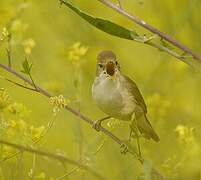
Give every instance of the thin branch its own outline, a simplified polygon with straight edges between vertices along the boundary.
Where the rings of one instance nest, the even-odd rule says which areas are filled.
[[[23,157],[24,153],[22,150],[21,152],[17,158],[16,171],[16,178],[17,180],[21,179],[23,172]]]
[[[129,19],[134,22],[148,30],[153,33],[156,34],[165,40],[172,44],[178,48],[191,55],[201,63],[201,55],[195,52],[191,49],[180,42],[169,35],[168,35],[154,27],[147,23],[143,20],[136,16],[130,14],[126,11],[117,5],[113,3],[108,0],[97,0],[100,2],[110,8],[116,11]]]
[[[12,43],[11,45],[12,41],[12,34],[9,32],[8,38],[7,43],[8,41],[8,46],[6,50],[7,52],[8,62],[8,66],[11,67],[12,65]]]
[[[73,168],[68,172],[67,172],[61,176],[60,175],[57,179],[56,177],[56,180],[60,180],[65,178],[69,176],[79,170],[81,168],[78,166]],[[107,138],[108,140],[108,137],[105,137],[104,141],[103,141],[96,151],[91,154],[96,155],[97,155],[97,154],[103,147],[106,141]],[[80,162],[85,163],[87,163],[85,161],[81,159]]]
[[[74,115],[78,117],[86,122],[92,126],[90,127],[94,127],[94,120],[93,120],[84,114],[79,111],[79,110],[72,107],[68,105],[65,105],[65,109],[69,111],[74,114]],[[0,67],[7,71],[16,76],[20,79],[26,82],[33,87],[35,87],[34,86],[33,82],[29,79],[24,76],[20,73],[11,68],[0,63]],[[121,146],[126,144],[124,142],[111,132],[105,128],[101,126],[100,125],[99,131],[100,131],[104,134],[109,137],[114,141]],[[128,152],[138,159],[141,164],[145,163],[144,162],[144,159],[140,156],[138,154],[132,147],[129,143],[128,146]],[[45,90],[39,86],[37,85],[35,85],[37,87],[37,91],[41,94],[49,98],[51,97],[50,93]],[[157,172],[154,174],[160,174],[157,170],[153,169],[153,172]],[[164,178],[159,178],[162,180],[165,178],[162,175],[160,176]],[[126,145],[127,147],[127,144]]]
[[[38,91],[37,87],[33,79],[31,74],[29,72],[29,76],[32,82],[36,92],[37,91]]]
[[[68,172],[67,172],[61,176],[57,177],[56,180],[61,180],[65,178],[66,178],[80,169],[80,166],[77,166],[75,167]],[[85,164],[86,162],[82,160],[80,160],[80,163]]]
[[[0,161],[0,165],[5,161],[10,159],[16,156],[21,153],[21,151],[17,151],[19,152],[16,152],[8,156],[7,156]]]
[[[11,80],[7,78],[4,78],[5,80],[11,83],[23,88],[29,90],[37,92],[38,91],[34,88],[31,88],[23,85],[14,81]]]
[[[26,77],[16,71],[10,67],[6,66],[7,65],[0,64],[0,67],[11,73],[20,79],[26,82],[33,87],[34,87],[34,86],[31,80],[30,80]],[[48,92],[37,86],[37,91],[42,94],[48,97],[52,97],[51,96]]]
[[[79,170],[80,167],[76,166],[78,167],[74,167],[73,169],[61,176],[56,178],[56,180],[61,180],[68,177],[69,176]]]
[[[99,174],[90,168],[76,161],[66,157],[62,155],[52,153],[39,150],[34,148],[28,147],[27,147],[13,143],[7,141],[1,140],[0,139],[0,144],[2,144],[12,147],[21,151],[22,152],[27,152],[35,154],[42,156],[44,156],[48,157],[52,159],[55,159],[61,162],[65,162],[70,164],[78,166],[88,171],[92,174],[99,179],[106,179],[104,178]]]
[[[32,166],[30,175],[30,179],[33,180],[35,175],[36,161],[36,153],[33,154]]]

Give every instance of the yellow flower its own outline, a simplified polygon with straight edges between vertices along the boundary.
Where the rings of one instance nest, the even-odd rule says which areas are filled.
[[[10,100],[10,96],[4,91],[6,90],[2,90],[1,92],[0,90],[0,109],[3,109],[9,104]]]
[[[45,130],[45,127],[43,126],[39,126],[41,127],[36,128],[33,126],[30,127],[31,134],[30,132],[32,140],[35,141],[41,138],[42,137]]]
[[[194,139],[194,133],[195,129],[191,127],[192,128],[182,125],[177,125],[176,129],[175,127],[175,131],[178,135],[178,138],[180,142],[184,143],[188,143],[193,141]]]
[[[28,116],[30,112],[27,108],[27,107],[22,104],[23,103],[18,103],[16,102],[14,103],[10,105],[9,104],[8,110],[9,112],[15,115],[18,115],[23,118]]]
[[[82,57],[87,53],[88,49],[88,47],[86,46],[81,45],[81,43],[79,42],[77,42],[73,44],[69,49],[68,55],[68,59],[73,62],[76,62],[80,60],[81,58]]]
[[[6,38],[8,37],[9,33],[6,27],[4,27],[1,34],[0,41],[2,41]]]
[[[15,120],[10,120],[9,125],[9,127],[14,128],[15,128],[17,123],[16,122]]]
[[[21,119],[14,121],[12,121],[12,122],[14,126],[13,127],[15,130],[20,131],[24,131],[26,129],[27,125],[25,121]]]
[[[64,109],[66,105],[70,103],[70,101],[65,99],[63,95],[58,95],[60,96],[51,97],[50,100],[50,104],[53,105],[53,112],[55,116],[57,112],[59,112],[63,107]]]
[[[22,44],[24,48],[24,52],[28,55],[30,55],[32,51],[32,50],[35,46],[36,44],[34,40],[30,38],[25,40],[24,40]]]

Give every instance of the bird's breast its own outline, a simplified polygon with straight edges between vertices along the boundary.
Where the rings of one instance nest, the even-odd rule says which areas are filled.
[[[117,80],[113,80],[108,78],[106,79],[101,81],[95,80],[95,81],[92,88],[92,96],[96,103],[102,111],[111,116],[120,119],[125,120],[129,120],[130,115],[134,110],[134,105],[132,97],[130,95],[124,87],[123,89],[121,82]]]

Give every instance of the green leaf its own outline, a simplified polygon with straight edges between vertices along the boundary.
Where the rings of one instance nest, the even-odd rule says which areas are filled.
[[[32,63],[29,63],[27,59],[26,57],[22,64],[23,69],[20,71],[25,74],[30,75],[32,67]]]
[[[108,20],[103,19],[95,17],[86,13],[82,11],[78,8],[71,4],[68,0],[66,1],[61,0],[61,3],[66,5],[68,7],[85,20],[92,25],[100,30],[101,30],[111,35],[126,39],[131,40],[137,40],[137,41],[141,39],[141,36],[136,33],[136,32],[125,28]]]

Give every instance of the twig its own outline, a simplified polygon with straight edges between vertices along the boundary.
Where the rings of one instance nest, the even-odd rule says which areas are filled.
[[[81,80],[80,63],[76,63],[78,64],[73,64],[74,72],[74,82],[78,82],[76,83],[74,83],[74,87],[76,90],[76,99],[78,107],[79,112],[81,109],[81,100],[82,102],[81,98],[82,88],[81,90],[82,84],[81,86],[82,81]],[[84,142],[83,132],[82,129],[82,125],[80,121],[78,121],[77,124],[77,129],[78,133],[76,133],[78,143],[79,147],[79,159],[83,159]]]
[[[38,91],[37,87],[33,79],[31,74],[29,74],[29,76],[31,80],[36,91]]]
[[[101,144],[99,146],[95,152],[93,152],[93,155],[97,155],[98,152],[100,152],[104,145],[107,139],[106,137]]]
[[[68,172],[67,172],[61,176],[57,177],[56,180],[60,180],[66,178],[80,169],[80,167],[78,166],[73,168]],[[106,137],[103,142],[102,144],[101,142],[101,144],[95,152],[93,152],[93,155],[97,155],[98,152],[102,149],[105,142],[106,142],[106,138],[109,138],[107,137]],[[80,162],[82,162],[82,164],[83,164],[87,163],[85,161],[81,159]]]
[[[21,151],[17,151],[19,152],[16,152],[8,156],[7,156],[0,161],[0,164],[7,160],[8,160],[16,156],[21,153]]]
[[[61,176],[57,177],[56,180],[61,180],[65,178],[66,180],[66,178],[80,169],[80,166],[77,166],[73,168],[68,172],[66,173]],[[85,164],[85,161],[84,160],[80,160],[80,163]]]
[[[11,60],[12,56],[12,43],[11,45],[12,41],[12,34],[9,32],[8,38],[7,43],[8,41],[8,46],[6,50],[7,52],[8,62],[8,66],[11,67],[12,65],[12,58]]]
[[[104,178],[99,174],[90,168],[78,162],[66,157],[62,155],[52,153],[39,150],[34,148],[28,147],[27,147],[13,143],[7,141],[1,140],[0,139],[0,144],[4,144],[5,145],[10,146],[24,152],[27,152],[35,154],[42,156],[45,156],[50,158],[55,159],[61,162],[64,162],[81,167],[81,168],[86,170],[92,174],[99,179],[106,179]]]
[[[24,152],[22,151],[21,150],[17,159],[16,172],[16,179],[19,180],[21,179],[23,172],[22,173],[23,167],[22,168],[23,164],[23,158]]]
[[[26,82],[33,87],[34,87],[34,86],[31,80],[30,80],[24,76],[13,69],[12,68],[2,64],[0,64],[0,67],[4,69],[17,77],[22,80]],[[51,97],[51,95],[46,91],[39,87],[37,87],[37,92],[38,92],[48,97]]]
[[[68,177],[68,176],[72,174],[78,170],[79,170],[80,167],[78,166],[76,167],[75,167],[68,172],[61,176],[56,178],[56,180],[61,180]]]
[[[87,116],[82,113],[78,110],[68,105],[65,105],[65,109],[69,111],[75,115],[89,124],[93,127],[94,121]],[[26,82],[33,87],[34,87],[34,85],[32,81],[21,74],[13,69],[0,63],[0,67],[9,72],[13,74],[19,78],[20,79]],[[99,130],[103,133],[109,137],[118,144],[121,145],[125,144],[124,141],[123,141],[113,134],[113,133],[101,126],[100,126]],[[138,159],[141,164],[145,163],[144,162],[144,159],[140,156],[138,154],[131,146],[130,143],[128,147],[128,152]],[[51,97],[50,93],[45,90],[42,88],[36,85],[35,85],[37,88],[37,92],[38,92],[49,98]],[[159,174],[160,174],[156,169],[155,171]],[[161,176],[162,178],[162,175]]]
[[[36,159],[36,153],[34,153],[33,156],[32,166],[30,175],[30,179],[33,180],[35,175]]]
[[[191,49],[169,35],[168,35],[154,27],[147,23],[143,20],[136,16],[129,14],[128,12],[121,8],[117,5],[113,3],[108,0],[97,0],[102,3],[108,7],[115,10],[116,11],[129,19],[134,22],[148,30],[155,34],[156,34],[165,40],[182,50],[187,53],[191,55],[201,63],[201,55],[195,52]]]
[[[3,78],[6,80],[9,82],[10,82],[16,85],[25,89],[37,92],[38,91],[34,88],[30,88],[21,84],[11,80],[7,78]]]

